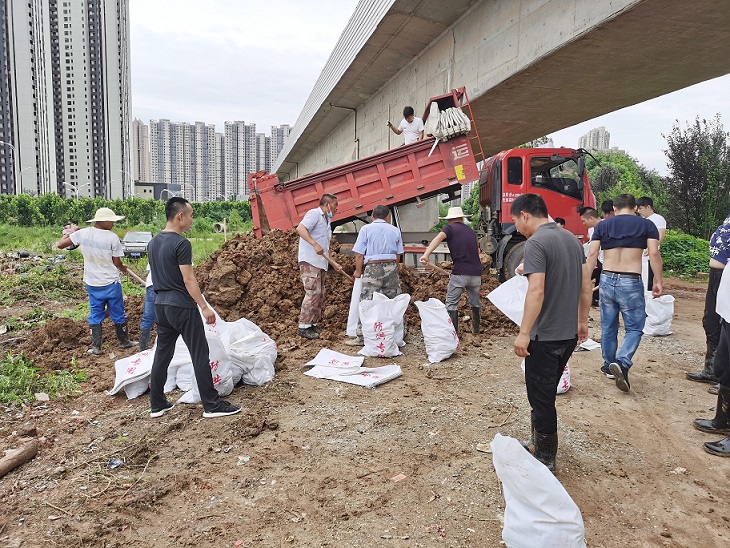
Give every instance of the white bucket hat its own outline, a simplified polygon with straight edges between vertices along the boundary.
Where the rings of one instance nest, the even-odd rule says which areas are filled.
[[[440,219],[450,220],[451,219],[462,218],[466,218],[461,207],[450,207],[445,217],[440,217]]]
[[[104,207],[98,209],[95,214],[94,218],[86,221],[90,223],[95,222],[102,222],[107,221],[116,222],[121,220],[125,218],[125,216],[119,216],[114,213],[112,209]]]

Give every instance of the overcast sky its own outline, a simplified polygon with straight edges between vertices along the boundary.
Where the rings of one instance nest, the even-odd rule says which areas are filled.
[[[223,132],[223,122],[238,120],[257,124],[257,131],[269,134],[271,125],[294,124],[337,40],[357,5],[357,0],[257,0],[130,0],[133,115],[148,123],[150,119],[166,118],[176,122],[203,122],[215,124],[217,131]],[[719,112],[726,131],[730,129],[730,79],[728,75],[552,133],[555,144],[576,147],[580,136],[596,126],[605,126],[611,135],[610,144],[624,150],[647,167],[666,173],[665,140],[662,136],[670,133],[676,119],[683,128],[697,116],[709,119]]]

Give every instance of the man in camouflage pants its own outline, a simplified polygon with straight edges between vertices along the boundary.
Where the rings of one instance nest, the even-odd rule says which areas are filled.
[[[404,251],[400,230],[390,223],[390,212],[386,206],[378,205],[373,210],[372,214],[373,222],[361,229],[353,249],[356,257],[356,268],[354,274],[355,278],[362,278],[362,287],[360,295],[360,301],[372,300],[374,292],[382,293],[389,298],[394,298],[401,293],[398,269],[399,257]],[[361,324],[358,320],[357,337],[345,343],[352,346],[364,344]]]

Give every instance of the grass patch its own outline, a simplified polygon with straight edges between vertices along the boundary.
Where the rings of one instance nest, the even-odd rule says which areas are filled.
[[[35,308],[35,309],[20,316],[13,317],[6,321],[5,325],[7,326],[8,331],[26,330],[42,324],[53,317],[52,313],[41,308]]]
[[[82,281],[75,276],[69,274],[67,269],[62,265],[50,266],[41,265],[31,267],[21,274],[8,276],[0,279],[0,304],[11,305],[21,300],[41,298],[54,301],[78,298],[79,292],[84,290]]]
[[[80,383],[88,381],[85,371],[66,371],[60,370],[49,373],[43,373],[37,368],[33,366],[33,362],[27,359],[24,355],[16,356],[8,353],[0,364],[0,404],[21,404],[35,401],[35,394],[41,392],[48,394],[50,398],[58,398],[74,394],[80,391]]]
[[[84,302],[80,303],[76,306],[72,308],[63,311],[57,314],[57,317],[64,318],[69,318],[75,321],[85,320],[89,317],[90,313],[90,307],[88,299]]]

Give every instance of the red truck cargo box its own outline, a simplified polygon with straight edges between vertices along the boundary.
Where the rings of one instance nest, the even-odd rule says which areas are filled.
[[[390,206],[402,205],[443,192],[452,185],[470,183],[480,178],[468,136],[460,136],[438,144],[431,152],[435,140],[431,138],[384,152],[347,164],[282,183],[275,176],[262,172],[249,176],[250,197],[254,228],[257,237],[271,229],[287,230],[296,226],[310,209],[317,207],[321,196],[327,192],[338,196],[339,206],[333,221],[337,226],[370,212],[378,204]]]

